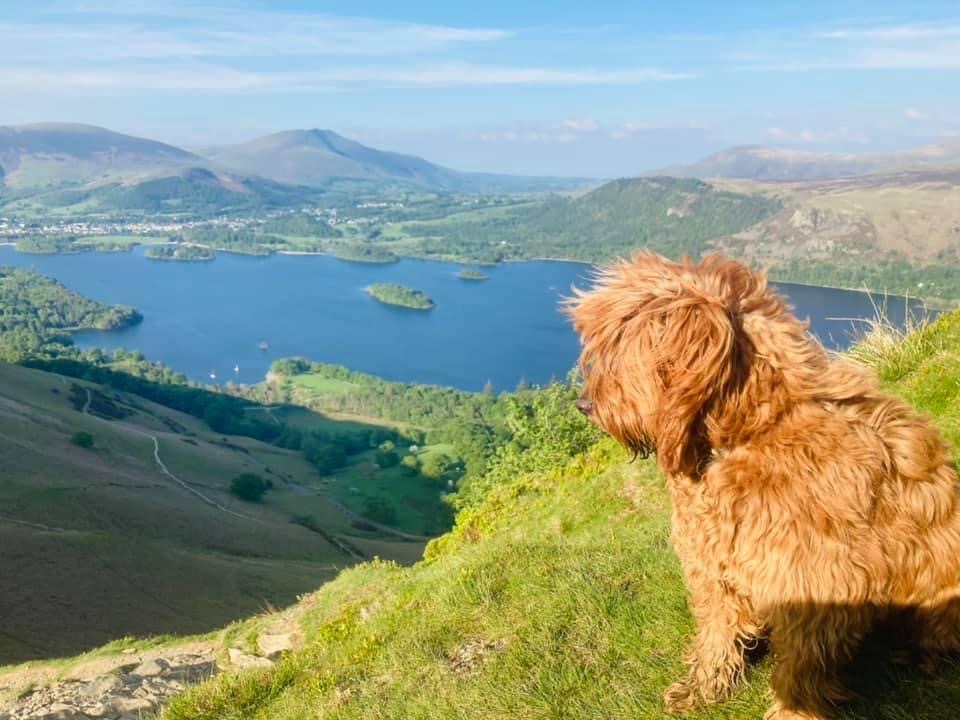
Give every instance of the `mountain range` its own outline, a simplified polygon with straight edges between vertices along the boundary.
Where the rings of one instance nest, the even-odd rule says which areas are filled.
[[[205,203],[210,211],[219,212],[242,209],[283,207],[313,200],[340,187],[355,191],[392,189],[430,191],[491,192],[530,192],[571,189],[584,183],[583,179],[527,177],[460,172],[431,163],[419,157],[374,149],[327,130],[295,130],[268,135],[241,144],[206,148],[197,153],[167,144],[87,125],[56,123],[0,127],[0,206],[15,200],[14,210],[43,207],[149,211],[183,210],[183,205],[193,206]]]
[[[960,168],[960,139],[951,139],[943,142],[906,150],[878,153],[857,154],[823,153],[756,145],[737,146],[720,151],[692,164],[662,168],[651,174],[684,177],[744,179],[770,181],[796,181],[823,180],[877,174],[886,174]]]
[[[434,164],[418,156],[375,149],[326,129],[292,130],[263,136],[244,143],[189,149],[88,125],[59,123],[0,127],[0,210],[15,215],[126,213],[215,214],[279,209],[319,202],[335,202],[390,191],[486,193],[564,192],[597,186],[600,182],[579,178],[534,177],[462,172]],[[830,154],[754,145],[739,146],[723,150],[692,164],[662,168],[646,176],[793,182],[832,180],[839,178],[937,172],[960,169],[960,140],[956,139],[908,150],[863,154]]]

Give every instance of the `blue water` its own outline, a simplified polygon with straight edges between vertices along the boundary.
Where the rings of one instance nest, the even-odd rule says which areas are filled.
[[[146,260],[141,249],[128,254],[28,255],[0,246],[0,264],[32,268],[97,301],[135,306],[145,316],[142,325],[117,331],[79,333],[74,337],[81,347],[137,349],[200,382],[259,382],[275,359],[296,354],[397,380],[439,384],[478,391],[489,379],[497,389],[512,389],[522,379],[538,385],[564,376],[575,363],[578,340],[557,307],[572,285],[588,286],[588,265],[552,262],[513,263],[489,269],[486,282],[470,282],[457,279],[458,265],[411,260],[385,265],[343,262],[328,256],[276,256],[261,258],[221,253],[214,262],[162,262]],[[793,285],[780,285],[801,317],[810,317],[813,331],[831,348],[847,347],[856,323],[829,318],[870,318],[875,314],[869,297],[862,293]],[[433,311],[421,312],[381,305],[362,290],[374,282],[397,282],[423,290],[437,302]],[[894,321],[903,322],[905,301],[890,300],[888,310]],[[257,347],[262,340],[270,345],[265,353]]]

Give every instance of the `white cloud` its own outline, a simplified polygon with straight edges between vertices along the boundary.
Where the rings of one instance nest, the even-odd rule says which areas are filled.
[[[0,66],[0,88],[7,91],[60,93],[69,94],[94,91],[119,94],[153,91],[186,91],[278,93],[287,92],[308,92],[355,89],[359,87],[402,88],[429,88],[483,86],[537,85],[579,86],[584,85],[627,85],[686,77],[651,69],[617,70],[611,71],[453,64],[401,68],[378,66],[326,68],[310,72],[289,72],[275,71],[253,72],[208,65],[183,65],[169,68],[48,70],[22,66]]]
[[[946,24],[914,24],[849,28],[844,28],[814,33],[815,37],[830,39],[848,39],[863,38],[893,40],[907,40],[950,37],[960,37],[960,26],[948,23]]]
[[[485,143],[499,143],[497,142],[552,144],[569,143],[578,140],[575,132],[544,129],[538,130],[508,129],[500,131],[488,131],[476,135],[466,134],[462,136],[462,140],[478,140]]]
[[[780,140],[785,139],[787,135],[786,131],[782,128],[778,127],[769,127],[766,131],[768,136],[775,139]]]
[[[366,56],[410,55],[444,51],[461,45],[487,43],[512,37],[513,32],[495,28],[470,28],[312,14],[234,9],[182,9],[172,11],[159,23],[144,10],[124,13],[114,7],[105,16],[75,13],[65,22],[0,23],[0,43],[6,57],[18,60],[59,58],[98,60],[121,59],[159,59],[267,57]]]
[[[798,134],[798,138],[801,142],[806,143],[815,143],[818,139],[815,133],[808,129],[804,129]]]
[[[915,108],[906,108],[904,111],[904,115],[907,119],[914,120],[921,120],[926,119],[927,116],[919,110]]]
[[[769,72],[806,72],[839,69],[866,70],[960,70],[960,23],[952,19],[936,24],[894,25],[829,29],[812,33],[773,32],[766,34],[758,34],[749,42],[742,38],[740,44],[751,48],[749,52],[737,50],[729,55],[736,69]]]
[[[585,118],[571,118],[562,121],[561,125],[577,132],[595,132],[599,127],[598,123],[592,118],[587,117]]]
[[[627,121],[610,130],[607,135],[611,140],[621,140],[642,133],[679,132],[688,131],[703,132],[710,129],[698,121],[691,120],[686,122],[666,123],[657,123],[633,121]]]

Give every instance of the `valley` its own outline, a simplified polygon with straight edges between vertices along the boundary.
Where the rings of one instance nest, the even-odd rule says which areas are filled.
[[[71,654],[120,636],[202,632],[271,606],[285,605],[356,561],[374,555],[409,562],[417,558],[423,545],[369,528],[363,529],[326,496],[322,477],[299,453],[253,440],[216,433],[195,418],[128,393],[51,373],[0,363],[0,451],[4,459],[4,482],[0,494],[0,554],[4,632],[0,634],[0,656],[6,661]],[[273,488],[262,504],[243,503],[229,493],[230,479],[246,471],[272,479]],[[290,520],[308,514],[323,531],[322,535]],[[94,438],[91,448],[78,447],[70,437],[84,431]],[[70,400],[74,392],[85,400],[78,406]],[[108,414],[96,411],[99,404],[111,409]]]

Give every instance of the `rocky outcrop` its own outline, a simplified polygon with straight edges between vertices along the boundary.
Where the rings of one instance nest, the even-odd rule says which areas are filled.
[[[169,700],[193,684],[201,682],[221,672],[239,672],[272,666],[285,654],[302,646],[303,640],[298,623],[299,615],[314,604],[311,596],[305,596],[301,602],[282,612],[252,620],[256,641],[241,648],[223,640],[185,640],[177,646],[157,647],[139,650],[130,648],[116,654],[93,654],[79,657],[67,665],[55,664],[29,663],[0,676],[0,720],[142,720],[153,717]]]
[[[67,680],[50,686],[25,693],[7,711],[0,711],[0,720],[136,720],[159,709],[171,697],[183,691],[187,685],[201,681],[213,675],[218,669],[212,654],[183,654],[155,658],[142,662],[121,666],[109,674],[87,680]]]

